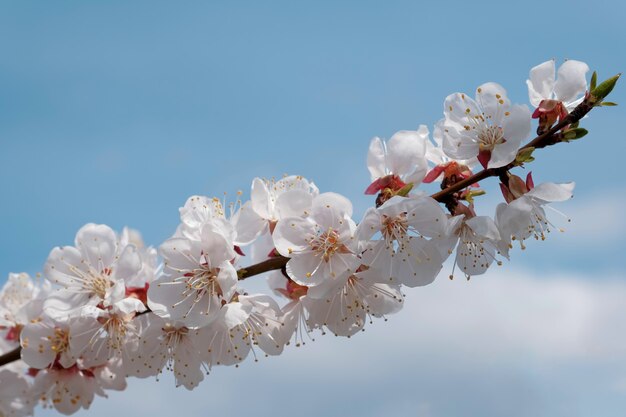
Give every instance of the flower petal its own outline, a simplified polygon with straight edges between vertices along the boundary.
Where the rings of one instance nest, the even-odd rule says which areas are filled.
[[[419,131],[399,131],[393,135],[387,144],[387,166],[393,174],[400,176],[408,175],[415,171],[416,166],[420,166],[422,170],[426,170],[426,164],[424,159],[426,148],[426,141],[428,137],[428,130],[425,126],[421,126]]]
[[[538,107],[541,101],[545,99],[551,99],[553,90],[555,85],[555,61],[552,59],[536,66],[530,70],[529,78],[526,82],[528,87],[529,96],[529,100],[533,107]]]
[[[574,181],[567,183],[563,183],[559,184],[555,183],[541,183],[528,193],[526,195],[528,196],[546,203],[551,202],[556,202],[569,200],[573,196],[573,192],[575,185]]]
[[[85,260],[97,271],[101,272],[106,268],[110,267],[114,261],[117,254],[117,238],[115,232],[109,227],[105,225],[98,225],[90,223],[82,227],[77,233],[75,241],[75,245],[81,252]]]
[[[368,152],[367,161],[368,169],[370,173],[372,181],[373,180],[387,175],[386,168],[385,146],[382,140],[377,137],[375,137],[371,140]]]
[[[585,92],[587,88],[587,84],[585,75],[590,70],[587,64],[583,62],[574,60],[567,60],[558,68],[557,80],[554,87],[556,98],[566,104],[574,100],[579,95]]]
[[[476,94],[476,101],[482,108],[484,113],[483,116],[489,120],[492,125],[500,126],[503,118],[510,107],[510,102],[507,96],[506,90],[499,84],[492,82],[488,82],[478,87]]]
[[[294,189],[285,192],[279,195],[276,200],[276,204],[275,208],[279,218],[305,216],[311,208],[313,197],[308,191],[298,189]]]

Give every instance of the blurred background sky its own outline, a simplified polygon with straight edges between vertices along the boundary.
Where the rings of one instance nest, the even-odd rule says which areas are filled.
[[[191,194],[214,195],[234,200],[239,189],[247,193],[253,178],[300,174],[316,182],[322,191],[335,191],[352,198],[358,218],[373,201],[361,193],[370,182],[364,159],[372,136],[390,137],[395,131],[433,125],[441,116],[445,95],[458,91],[471,93],[481,82],[497,81],[507,89],[512,102],[528,103],[525,81],[531,67],[551,58],[584,60],[604,79],[626,69],[625,4],[617,1],[449,2],[299,2],[25,1],[0,3],[0,264],[1,283],[9,272],[39,272],[53,246],[72,244],[77,228],[88,222],[105,223],[118,230],[127,225],[140,230],[148,244],[157,245],[172,234],[178,222],[178,209]],[[531,167],[536,182],[576,180],[576,198],[557,207],[573,219],[566,234],[553,233],[547,242],[531,242],[524,254],[515,251],[511,262],[469,282],[446,279],[447,271],[430,287],[407,291],[406,309],[385,322],[378,322],[350,340],[326,336],[276,358],[244,363],[240,369],[216,369],[196,391],[175,390],[170,378],[130,381],[129,390],[95,402],[85,416],[146,412],[150,416],[184,415],[415,416],[622,416],[626,407],[626,279],[624,272],[625,193],[623,159],[626,149],[623,106],[596,110],[581,124],[591,132],[584,140],[540,151]],[[610,99],[626,106],[626,87],[619,85]],[[483,184],[492,193],[483,200],[491,205],[500,195],[495,182]]]

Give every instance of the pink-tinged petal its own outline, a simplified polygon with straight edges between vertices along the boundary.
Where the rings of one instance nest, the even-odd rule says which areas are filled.
[[[365,191],[365,195],[372,195],[377,194],[387,188],[388,188],[394,191],[398,191],[407,185],[400,177],[394,174],[390,174],[383,177],[377,179],[370,184]],[[421,168],[414,174],[416,175],[422,175]],[[407,177],[413,177],[413,173],[412,175]]]
[[[425,126],[419,131],[400,131],[394,134],[389,140],[387,144],[387,166],[393,174],[401,176],[410,174],[414,171],[416,166],[420,166],[425,169],[426,162],[424,158],[426,147],[426,141],[428,137],[428,131]]]
[[[269,191],[265,182],[259,178],[255,178],[252,183],[251,194],[252,209],[261,217],[269,220],[273,220],[273,201],[271,201],[271,196]]]
[[[422,182],[427,183],[431,183],[437,179],[444,171],[446,167],[442,165],[438,165],[431,170],[430,170],[424,178]]]
[[[499,184],[504,200],[505,198],[506,203],[508,203],[512,202],[515,198],[509,190],[507,186],[501,183]]]
[[[527,175],[525,185],[526,183],[526,187],[528,190],[532,190],[535,186],[534,187],[534,182],[532,176],[532,172],[529,172]]]
[[[569,200],[573,195],[573,191],[576,184],[573,182],[559,184],[555,183],[544,183],[540,184],[531,190],[526,196],[531,197],[537,199],[546,203],[551,202],[557,202]]]
[[[499,84],[492,82],[488,82],[478,87],[476,94],[476,101],[482,108],[485,116],[492,125],[500,126],[506,112],[509,111],[510,106],[510,102],[507,96],[506,90]]]
[[[492,151],[488,150],[480,150],[477,159],[479,161],[483,168],[487,168],[492,158]]]
[[[567,104],[575,99],[579,95],[583,94],[587,90],[586,73],[590,70],[587,64],[583,62],[574,60],[567,60],[558,68],[557,79],[554,88],[556,99],[561,101]]]
[[[367,163],[371,178],[373,180],[387,175],[386,169],[386,165],[385,146],[382,140],[378,137],[374,137],[370,143],[367,159]]]
[[[367,187],[364,193],[366,195],[373,195],[377,194],[384,188],[382,184],[382,178],[377,178]]]
[[[105,225],[87,224],[80,229],[77,233],[75,241],[75,245],[81,252],[85,260],[96,270],[100,272],[112,265],[115,260],[118,248],[117,237],[114,231],[109,227]]]
[[[309,247],[306,238],[315,233],[315,226],[311,220],[302,218],[288,218],[279,220],[272,235],[273,241],[277,251],[284,256],[290,257],[293,253],[297,253],[301,252]]]
[[[529,100],[533,107],[538,107],[541,101],[545,99],[551,99],[553,90],[555,85],[555,61],[552,59],[536,66],[530,70],[529,78],[526,82],[528,87],[529,95]]]

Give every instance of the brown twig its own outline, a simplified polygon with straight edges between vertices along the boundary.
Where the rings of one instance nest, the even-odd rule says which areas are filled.
[[[9,363],[19,360],[20,358],[21,347],[20,347],[15,348],[15,349],[0,356],[0,366],[3,366]]]
[[[270,258],[264,261],[238,270],[238,274],[239,280],[243,280],[252,276],[256,275],[273,270],[280,269],[286,265],[289,259],[289,258],[280,255],[275,257]]]

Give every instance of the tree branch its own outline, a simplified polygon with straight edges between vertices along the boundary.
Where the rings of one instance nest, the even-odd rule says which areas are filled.
[[[20,354],[21,350],[21,347],[20,347],[15,348],[15,349],[0,356],[0,367],[12,362],[19,360],[21,358]]]
[[[555,140],[555,136],[560,130],[569,125],[577,122],[594,108],[589,99],[586,99],[580,104],[566,117],[547,131],[539,135],[522,147],[518,152],[525,149],[532,148],[538,149],[561,142],[559,140]],[[441,191],[430,196],[440,202],[444,201],[447,197],[470,186],[471,185],[489,177],[498,176],[504,174],[511,169],[519,164],[514,161],[505,166],[497,168],[486,168],[467,178],[452,185]]]
[[[594,105],[588,96],[584,101],[573,110],[570,114],[557,124],[547,131],[536,137],[520,149],[521,150],[533,147],[533,148],[538,149],[561,142],[554,136],[563,128],[578,121],[593,109]],[[471,185],[489,177],[504,175],[509,170],[518,165],[515,161],[507,165],[499,168],[487,168],[430,196],[434,199],[441,202],[453,194]],[[239,280],[243,280],[262,273],[283,268],[287,263],[289,258],[282,256],[276,256],[259,263],[237,270]],[[2,366],[20,359],[21,346],[13,350],[0,356],[0,366]]]
[[[266,272],[283,268],[288,262],[289,258],[279,255],[279,256],[270,258],[262,262],[243,268],[242,268],[237,271],[239,280],[243,280],[252,276],[260,274]]]

